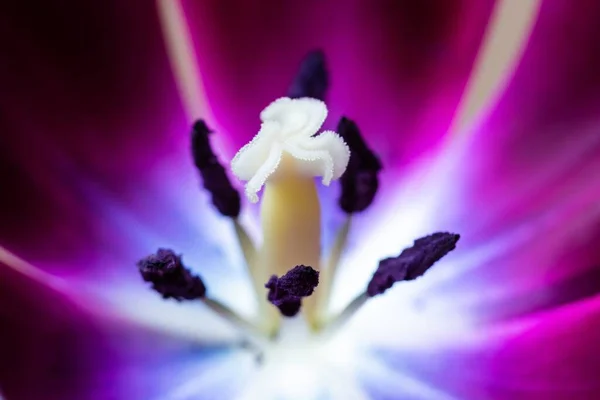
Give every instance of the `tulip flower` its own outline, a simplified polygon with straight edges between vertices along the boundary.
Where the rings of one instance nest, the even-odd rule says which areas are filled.
[[[3,61],[0,66],[0,188],[0,397],[8,400],[53,399],[431,399],[599,399],[600,336],[600,154],[598,21],[600,6],[593,1],[546,0],[426,1],[202,1],[65,2],[6,4],[0,16]]]

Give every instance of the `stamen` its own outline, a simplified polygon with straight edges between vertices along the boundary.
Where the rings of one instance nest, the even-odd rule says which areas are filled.
[[[246,340],[254,344],[255,346],[264,347],[265,341],[262,334],[263,334],[255,324],[241,317],[227,306],[215,299],[206,298],[202,300],[206,306],[218,315],[235,326],[241,331],[246,334]]]
[[[260,307],[263,308],[267,305],[263,295],[264,289],[263,284],[264,280],[261,278],[257,263],[258,259],[256,247],[245,228],[238,219],[233,219],[235,233],[242,251],[248,270],[249,275],[252,281],[256,297]]]
[[[362,137],[359,129],[355,122],[345,117],[340,120],[337,130],[339,134],[347,144],[350,149],[350,158],[347,169],[340,179],[341,189],[342,189],[339,203],[342,210],[349,214],[363,211],[369,207],[373,201],[377,192],[379,184],[378,178],[378,174],[382,167],[381,163],[378,157],[367,145]]]
[[[309,53],[302,61],[298,72],[288,91],[288,97],[293,98],[299,98],[308,97],[317,99],[324,101],[325,94],[329,85],[329,77],[325,62],[325,57],[323,51],[316,50]]]
[[[192,300],[204,298],[206,293],[206,288],[200,277],[194,276],[188,269],[184,267],[181,261],[181,257],[175,254],[172,250],[166,249],[159,249],[156,254],[152,254],[139,261],[137,265],[144,281],[151,282],[153,289],[162,295],[164,299],[172,298],[178,301],[185,300]]]
[[[323,336],[327,337],[333,335],[346,324],[367,301],[369,297],[365,291],[357,296],[335,317],[328,321],[329,322],[318,327],[322,329],[319,333]]]
[[[209,134],[212,132],[203,120],[197,120],[192,128],[191,141],[192,153],[194,162],[200,173],[203,181],[204,186],[210,193],[212,197],[212,202],[222,215],[234,218],[238,218],[241,208],[241,203],[240,196],[231,183],[225,171],[225,169],[219,162],[210,145]]]
[[[396,282],[407,280],[413,280],[423,275],[429,268],[455,248],[456,245],[461,235],[444,232],[438,232],[422,238],[415,240],[413,246],[402,251],[399,256],[382,260],[367,287],[367,294],[371,297],[384,293],[388,289]]]
[[[316,304],[317,314],[317,320],[314,328],[319,329],[325,321],[329,307],[332,289],[338,267],[349,237],[352,219],[352,215],[349,214],[343,224],[339,229],[336,235],[335,240],[328,257],[320,264],[325,267],[321,272],[321,282],[317,296]]]
[[[170,249],[158,249],[157,253],[148,256],[139,261],[137,265],[144,280],[152,283],[152,288],[166,299],[172,298],[178,301],[187,300],[202,300],[207,307],[239,329],[245,334],[248,340],[261,347],[264,342],[261,332],[255,324],[241,317],[227,306],[216,300],[206,297],[206,288],[200,277],[194,275],[183,264],[180,256]]]
[[[238,191],[234,189],[223,167],[219,162],[210,145],[209,136],[212,132],[203,120],[196,120],[192,130],[192,152],[195,164],[201,174],[205,188],[212,194],[212,201],[221,214],[232,218],[236,235],[252,280],[257,300],[261,309],[266,308],[267,304],[262,295],[264,290],[263,285],[264,280],[261,280],[256,271],[256,249],[250,237],[238,219],[241,208],[241,200]]]
[[[350,159],[346,170],[340,179],[341,193],[339,200],[340,207],[347,213],[347,219],[337,233],[334,245],[328,257],[323,263],[326,267],[322,272],[321,279],[322,283],[319,292],[317,301],[318,321],[320,326],[325,320],[329,304],[332,287],[340,260],[349,236],[353,212],[362,212],[370,206],[374,199],[379,186],[378,173],[383,168],[378,157],[367,145],[361,134],[359,129],[355,122],[343,116],[338,125],[339,135],[344,139],[350,149]]]
[[[344,310],[321,326],[323,330],[321,334],[330,335],[339,329],[357,313],[369,298],[383,293],[395,283],[401,281],[413,280],[423,275],[429,268],[455,248],[461,235],[444,232],[438,232],[422,238],[415,240],[413,246],[402,251],[399,256],[382,260],[368,285],[366,292],[359,294]]]
[[[302,298],[310,296],[319,283],[319,272],[308,266],[298,265],[279,278],[274,274],[264,286],[269,289],[267,299],[278,308],[285,317],[293,317],[299,312]]]

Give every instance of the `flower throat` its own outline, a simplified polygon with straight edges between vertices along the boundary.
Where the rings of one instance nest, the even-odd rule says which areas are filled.
[[[243,254],[258,306],[253,320],[246,320],[224,304],[213,299],[201,278],[192,274],[183,264],[182,257],[169,249],[161,249],[137,263],[143,279],[165,298],[180,301],[198,300],[241,330],[248,339],[262,341],[277,338],[283,318],[303,318],[313,334],[325,334],[337,329],[347,320],[370,298],[384,292],[397,282],[415,279],[422,275],[436,262],[456,247],[459,235],[440,232],[416,240],[413,246],[401,252],[399,256],[382,260],[364,292],[358,296],[338,315],[328,313],[331,291],[338,265],[349,235],[353,215],[366,210],[375,199],[379,183],[378,175],[382,168],[381,162],[367,145],[356,123],[345,117],[340,120],[336,131],[319,132],[327,116],[327,108],[323,100],[328,81],[322,52],[312,52],[304,61],[289,91],[290,97],[277,98],[260,113],[261,124],[258,134],[236,154],[231,163],[231,173],[245,183],[244,193],[249,202],[258,203],[261,189],[260,210],[263,245],[258,249],[238,219],[242,206],[242,197],[231,182],[227,172],[212,149],[210,141],[211,130],[202,119],[193,124],[191,139],[192,155],[206,190],[210,193],[212,202],[219,213],[231,220]],[[347,218],[337,233],[333,246],[326,255],[321,253],[321,209],[314,177],[320,177],[322,185],[329,186],[333,180],[339,180],[341,189],[339,204]]]

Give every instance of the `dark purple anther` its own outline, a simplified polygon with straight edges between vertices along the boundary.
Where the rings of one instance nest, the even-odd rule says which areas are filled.
[[[439,260],[454,249],[461,235],[444,232],[438,232],[422,238],[415,240],[413,246],[402,251],[399,256],[382,260],[367,287],[367,294],[371,297],[383,293],[395,283],[401,281],[406,281],[415,279],[422,275]]]
[[[203,180],[204,188],[208,190],[212,197],[212,202],[222,215],[234,218],[238,217],[241,209],[241,202],[239,193],[233,186],[226,173],[225,169],[219,162],[211,147],[209,137],[211,131],[203,120],[197,120],[193,126],[192,131],[191,145],[194,162],[200,173]]]
[[[382,167],[380,160],[367,145],[361,135],[358,127],[355,122],[343,116],[338,125],[337,132],[344,140],[349,147],[350,151],[350,159],[346,170],[340,179],[341,189],[341,194],[339,200],[339,204],[343,211],[349,214],[363,211],[370,206],[374,199],[379,185],[378,174]]]
[[[322,51],[318,50],[309,53],[302,61],[298,72],[293,82],[288,91],[288,97],[293,98],[299,98],[308,97],[318,99],[323,101],[329,85],[329,78],[325,63],[325,57]]]
[[[301,306],[301,299],[295,299],[290,299],[281,301],[277,306],[283,316],[288,317],[293,317],[299,313]]]
[[[301,305],[301,299],[311,295],[319,282],[319,272],[315,270],[310,266],[298,265],[279,278],[274,274],[264,286],[269,289],[267,298],[273,305],[277,306],[282,314],[287,317],[293,317],[299,312]]]
[[[152,283],[152,288],[159,293],[166,299],[173,298],[179,301],[184,300],[193,300],[205,297],[206,288],[202,281],[199,277],[193,275],[181,262],[181,257],[175,254],[172,250],[166,249],[159,249],[156,254],[152,254],[139,261],[137,265],[144,280]]]

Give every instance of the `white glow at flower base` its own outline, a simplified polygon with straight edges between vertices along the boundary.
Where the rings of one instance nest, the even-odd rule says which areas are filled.
[[[265,399],[265,393],[268,399],[284,398],[294,400],[318,398],[322,385],[318,364],[310,357],[318,353],[313,349],[305,348],[300,343],[300,346],[284,348],[278,345],[268,351],[264,365],[258,375],[257,380],[249,385],[248,392],[243,394],[241,398],[247,400],[258,399]]]
[[[295,318],[284,323],[279,340],[273,343],[266,349],[262,364],[248,381],[247,386],[239,396],[239,400],[274,400],[278,399],[305,400],[326,398],[331,399],[362,399],[361,390],[353,378],[351,372],[356,364],[359,353],[350,346],[350,342],[336,338],[320,338],[310,334],[301,318]]]

